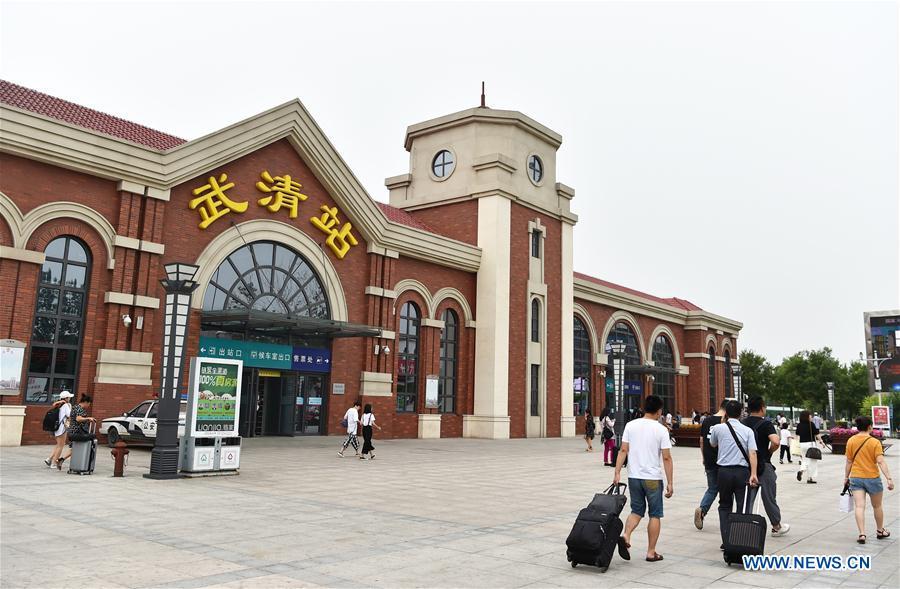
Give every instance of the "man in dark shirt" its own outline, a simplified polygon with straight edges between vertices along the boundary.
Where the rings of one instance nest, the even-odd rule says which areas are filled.
[[[703,419],[700,432],[700,444],[707,481],[707,488],[701,499],[700,506],[695,509],[694,524],[698,529],[703,529],[703,520],[718,495],[718,482],[717,449],[709,444],[710,427],[721,423],[725,413],[724,408],[727,400],[723,398],[718,412]]]
[[[763,505],[772,526],[772,536],[777,537],[785,535],[790,530],[790,525],[781,521],[781,513],[776,501],[777,476],[774,467],[771,463],[771,455],[779,447],[780,439],[774,424],[766,418],[766,405],[763,397],[757,396],[750,399],[748,403],[749,416],[743,420],[743,424],[752,429],[755,435],[757,448],[757,473],[759,481],[759,486],[751,490],[751,494],[748,500],[751,505],[755,499],[755,494],[761,491]]]

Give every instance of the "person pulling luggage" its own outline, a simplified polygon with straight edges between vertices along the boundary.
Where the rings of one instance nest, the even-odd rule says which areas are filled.
[[[660,532],[663,509],[663,487],[662,472],[664,467],[667,483],[664,497],[671,498],[674,492],[673,481],[673,461],[671,455],[671,443],[668,430],[659,421],[663,405],[662,398],[650,394],[645,400],[643,417],[629,421],[625,426],[617,459],[613,483],[619,485],[624,461],[628,459],[628,486],[631,497],[631,511],[625,524],[623,536],[626,548],[631,547],[631,535],[645,514],[649,510],[647,561],[654,562],[663,560],[663,556],[655,551]]]
[[[68,443],[69,448],[65,456],[61,456],[58,460],[57,467],[61,470],[63,464],[72,454],[72,446],[74,438],[82,438],[89,435],[87,428],[88,424],[97,422],[95,418],[88,416],[87,411],[93,399],[88,395],[83,393],[78,403],[72,406],[67,433],[69,442]]]

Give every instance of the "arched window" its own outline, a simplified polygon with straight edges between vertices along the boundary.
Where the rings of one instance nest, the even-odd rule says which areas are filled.
[[[84,326],[84,317],[91,266],[90,252],[83,243],[73,237],[63,236],[52,240],[45,250],[45,261],[40,272],[31,342],[31,350],[28,369],[26,399],[27,403],[48,403],[62,390],[74,391],[76,386]]]
[[[540,302],[536,299],[532,299],[531,308],[531,342],[540,342]]]
[[[441,413],[454,413],[456,406],[456,387],[459,331],[457,314],[453,310],[447,309],[442,316],[444,327],[441,331],[440,350],[440,371],[438,385],[438,408]]]
[[[730,351],[726,349],[724,353],[725,362],[724,363],[725,367],[724,372],[724,385],[725,397],[729,398],[732,397],[732,369]]]
[[[653,394],[659,397],[663,400],[664,415],[670,412],[675,413],[675,382],[676,366],[672,347],[667,337],[660,334],[653,343],[652,358],[656,371],[653,386]]]
[[[419,308],[413,302],[406,302],[401,306],[399,329],[398,367],[397,386],[397,412],[415,412],[417,408],[418,374],[419,348],[418,350],[420,318]]]
[[[716,356],[716,351],[714,347],[710,347],[708,350],[708,376],[709,398],[709,410],[711,414],[718,410],[716,396],[716,372],[715,368]]]
[[[641,372],[643,364],[635,333],[631,326],[626,321],[618,321],[608,335],[605,344],[604,349],[608,356],[608,362],[611,368],[606,372],[609,385],[607,389],[607,407],[614,407],[615,401],[613,359],[610,347],[611,342],[621,342],[626,345],[625,356],[625,367],[623,388],[624,410],[630,410],[640,406],[643,391]]]
[[[267,241],[261,241],[243,246],[228,256],[215,271],[205,292],[203,310],[210,311],[241,309],[256,310],[302,317],[323,318],[330,317],[329,303],[320,279],[303,257],[286,246]]]
[[[589,334],[585,325],[579,317],[575,315],[573,325],[574,344],[573,349],[574,366],[573,371],[573,400],[575,416],[584,414],[585,410],[590,409],[591,387],[591,350]]]

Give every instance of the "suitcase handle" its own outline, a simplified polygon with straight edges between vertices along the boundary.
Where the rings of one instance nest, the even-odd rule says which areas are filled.
[[[619,483],[617,484],[611,484],[608,488],[607,486],[606,490],[602,493],[607,494],[615,495],[624,494],[620,488],[627,488],[627,485],[624,483]]]

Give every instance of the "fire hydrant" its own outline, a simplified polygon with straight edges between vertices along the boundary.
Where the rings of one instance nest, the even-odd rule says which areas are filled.
[[[114,458],[114,477],[124,477],[124,469],[126,458],[130,451],[127,448],[127,444],[120,439],[115,443],[114,447],[111,451],[111,454]]]

